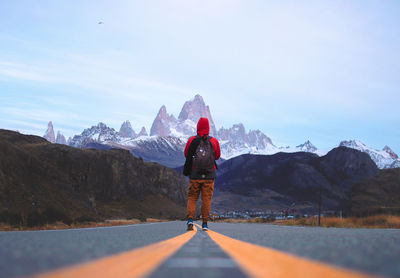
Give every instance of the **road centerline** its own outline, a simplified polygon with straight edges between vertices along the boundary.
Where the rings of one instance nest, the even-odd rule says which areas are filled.
[[[205,231],[200,230],[196,235],[173,255],[166,260],[158,267],[156,271],[152,272],[149,278],[180,277],[204,277],[223,278],[227,277],[234,278],[242,278],[247,276],[232,257],[227,254],[224,250],[213,241]]]
[[[193,231],[189,231],[175,237],[137,249],[106,257],[82,264],[64,268],[46,273],[35,275],[32,277],[43,278],[83,277],[143,277],[148,275],[153,271],[164,261],[178,250],[197,233],[197,229],[195,226]]]
[[[374,277],[362,273],[333,266],[323,263],[310,260],[280,251],[231,238],[222,234],[209,230],[207,233],[227,254],[231,256],[246,273],[252,277],[338,277]]]

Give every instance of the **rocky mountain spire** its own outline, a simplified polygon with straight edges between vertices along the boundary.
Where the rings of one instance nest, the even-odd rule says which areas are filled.
[[[129,120],[126,120],[121,126],[119,132],[121,137],[128,138],[135,138],[137,136],[130,123]]]
[[[176,120],[174,116],[168,114],[165,105],[163,105],[160,109],[153,123],[151,128],[150,133],[151,136],[155,135],[162,136],[166,136],[170,135],[171,131],[170,132],[170,127],[176,124]]]
[[[143,126],[139,134],[138,133],[139,138],[141,136],[148,136],[148,134],[145,127]]]
[[[217,132],[210,111],[209,106],[206,106],[204,101],[202,97],[198,93],[192,100],[186,101],[178,117],[179,122],[183,122],[187,120],[191,120],[193,122],[197,124],[197,123],[200,118],[200,117],[204,117],[208,118],[210,125],[210,135],[215,136],[216,136]]]
[[[48,127],[43,137],[48,141],[52,143],[55,143],[56,142],[54,130],[53,125],[51,120],[48,124]]]
[[[61,144],[65,144],[63,145],[67,144],[66,140],[63,134],[62,135],[60,131],[57,132],[56,143]]]

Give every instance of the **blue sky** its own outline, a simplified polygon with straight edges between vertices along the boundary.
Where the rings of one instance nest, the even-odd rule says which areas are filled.
[[[388,145],[400,155],[400,114],[399,110],[400,60],[400,1],[259,1],[213,0],[173,1],[2,1],[0,3],[0,127],[43,136],[48,121],[52,120],[56,131],[60,130],[67,136],[71,136],[101,121],[118,130],[123,120],[130,120],[136,132],[144,125],[148,130],[161,105],[166,105],[168,112],[177,116],[184,102],[198,93],[202,95],[209,106],[217,127],[229,127],[241,121],[247,129],[260,129],[271,138],[276,145],[297,145],[309,139],[320,149],[329,149],[336,146],[341,140],[357,139],[378,150]]]

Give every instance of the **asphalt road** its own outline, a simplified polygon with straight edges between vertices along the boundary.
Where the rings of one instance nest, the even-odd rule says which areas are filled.
[[[37,231],[7,232],[0,232],[0,277],[15,277],[37,273],[91,260],[102,257],[141,247],[179,235],[184,231],[184,222],[166,222],[162,223],[141,224],[126,226],[107,227],[80,229]]]
[[[400,230],[396,229],[357,229],[335,228],[325,228],[290,226],[280,226],[265,224],[245,224],[217,223],[212,225],[213,230],[230,237],[308,258],[328,263],[347,268],[363,271],[368,273],[382,275],[392,277],[400,277]]]
[[[84,262],[130,250],[174,237],[183,233],[185,228],[185,222],[168,222],[166,223],[140,224],[127,226],[81,229],[50,231],[0,232],[0,277],[15,277],[40,273],[79,263]],[[368,273],[391,277],[400,277],[400,230],[382,229],[353,229],[296,227],[277,226],[265,224],[246,224],[210,223],[210,229],[229,237],[331,264]],[[228,255],[210,238],[206,232],[198,231],[192,239],[173,255],[163,262],[150,276],[155,277],[245,277],[246,275],[238,266],[237,262]]]

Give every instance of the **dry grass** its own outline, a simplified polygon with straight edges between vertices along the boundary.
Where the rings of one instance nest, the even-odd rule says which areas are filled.
[[[214,221],[216,222],[233,223],[277,223],[277,221],[270,221],[266,219],[259,218],[241,219],[233,219],[230,218],[226,219],[219,219]]]
[[[335,217],[321,217],[321,226],[324,227],[352,228],[391,228],[400,229],[400,216],[386,215],[376,215],[374,216],[364,217],[360,218],[356,217],[341,218]],[[282,221],[278,224],[287,225],[315,226],[318,226],[318,218],[314,217],[315,218],[302,218],[294,220],[288,220]]]
[[[233,219],[229,218],[227,219],[219,219],[214,221],[217,222],[232,223],[249,223],[249,220],[245,219]]]
[[[352,217],[347,218],[329,217],[321,217],[321,226],[324,227],[351,228],[389,228],[400,229],[400,216],[386,215],[374,215],[376,216],[362,217],[364,218]],[[258,218],[244,219],[232,219],[216,220],[217,222],[234,223],[270,223],[278,225],[303,226],[318,226],[318,220],[317,216],[312,218],[303,218],[287,220],[269,221],[265,219]]]
[[[114,219],[106,220],[103,222],[95,222],[75,223],[68,225],[62,222],[57,222],[53,224],[47,224],[43,226],[35,227],[13,227],[4,223],[0,223],[0,231],[16,231],[21,230],[25,231],[44,230],[61,230],[65,229],[84,228],[103,227],[114,226],[129,225],[142,223],[146,223],[165,222],[169,220],[156,219],[154,218],[147,218],[145,222],[138,219]]]

